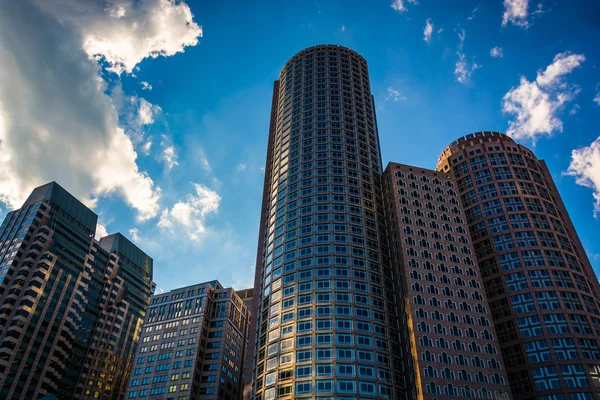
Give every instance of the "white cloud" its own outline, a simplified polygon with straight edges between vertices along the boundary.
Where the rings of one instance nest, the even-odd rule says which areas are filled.
[[[425,40],[428,44],[430,43],[433,31],[434,25],[431,21],[431,17],[426,20],[426,24],[424,30],[424,42]]]
[[[142,85],[142,90],[152,90],[152,85],[147,82],[143,81],[139,83]]]
[[[239,172],[245,172],[247,167],[246,164],[242,163],[241,163],[237,165],[236,170]]]
[[[131,239],[134,243],[139,243],[141,240],[139,233],[139,230],[136,228],[132,228],[129,230],[129,234]]]
[[[529,0],[504,0],[504,11],[502,23],[502,26],[506,26],[509,22],[517,26],[526,28],[530,25],[527,19],[528,15],[528,4]]]
[[[407,9],[404,3],[404,0],[394,0],[391,6],[393,9],[399,12],[403,12],[407,11]],[[418,4],[418,0],[407,0],[407,2],[415,5]]]
[[[170,232],[184,232],[191,241],[198,242],[202,239],[206,231],[205,222],[208,215],[217,213],[221,198],[217,193],[202,185],[198,184],[194,184],[196,193],[188,195],[186,201],[181,201],[175,204],[170,210],[166,209],[162,212],[158,226]]]
[[[345,25],[342,25],[341,30],[343,32],[347,31],[346,30],[346,29]]]
[[[89,56],[104,59],[109,65],[109,70],[119,74],[124,72],[131,73],[138,64],[146,58],[156,58],[160,56],[171,56],[184,51],[185,46],[195,46],[202,35],[202,28],[195,23],[189,6],[183,2],[168,0],[146,0],[142,1],[122,0],[110,0],[106,2],[71,0],[57,0],[53,1],[37,0],[39,6],[62,22],[73,24],[80,30],[83,47]]]
[[[473,72],[478,69],[482,67],[474,62],[473,62],[469,68],[469,64],[466,60],[466,55],[460,52],[456,52],[459,58],[456,63],[455,68],[454,74],[457,81],[461,83],[467,83],[470,79]]]
[[[167,169],[169,171],[175,167],[175,166],[179,165],[177,161],[177,155],[173,146],[168,146],[164,148],[162,157],[164,162]]]
[[[582,186],[588,187],[593,190],[593,196],[595,201],[594,206],[594,216],[597,218],[600,214],[600,136],[589,146],[573,150],[571,162],[568,169],[565,174],[576,178],[576,183]]]
[[[141,147],[142,153],[147,156],[148,155],[149,155],[153,142],[151,140],[147,140]]]
[[[178,160],[178,156],[174,146],[173,145],[170,140],[166,135],[162,135],[161,146],[163,150],[160,157],[163,162],[164,162],[167,174],[175,167],[179,165]]]
[[[468,83],[474,71],[482,67],[474,62],[472,62],[470,66],[463,51],[464,44],[466,37],[466,33],[464,29],[460,29],[457,33],[459,39],[459,43],[457,47],[457,53],[458,59],[455,65],[455,69],[454,73],[456,80],[460,83]]]
[[[502,106],[505,113],[516,115],[516,120],[510,121],[507,133],[517,139],[528,139],[535,142],[539,136],[550,135],[556,131],[562,132],[563,124],[559,116],[564,104],[572,100],[578,93],[578,89],[567,85],[563,77],[579,66],[585,60],[585,56],[581,54],[573,54],[565,52],[556,55],[552,63],[543,71],[539,70],[535,81],[529,82],[525,77],[521,76],[519,86],[513,88],[504,96]]]
[[[494,58],[502,58],[503,56],[503,50],[501,47],[495,46],[497,47],[493,47],[490,51],[490,56]]]
[[[95,238],[97,240],[109,235],[105,225],[101,223],[98,222],[96,227]]]
[[[145,99],[137,96],[130,96],[122,95],[122,89],[118,88],[111,93],[111,98],[118,109],[119,115],[119,122],[121,126],[132,141],[135,148],[139,148],[144,154],[144,144],[149,140],[147,136],[147,131],[150,126],[155,123],[162,111],[160,107],[149,102]]]
[[[149,125],[154,123],[154,119],[155,115],[159,113],[161,110],[160,106],[153,105],[143,98],[140,98],[139,100],[138,119],[139,125]]]
[[[6,61],[0,64],[0,136],[2,150],[0,154],[0,201],[11,207],[18,207],[35,186],[57,179],[74,195],[93,208],[100,195],[119,194],[137,212],[140,221],[158,215],[160,190],[146,173],[139,170],[136,162],[137,156],[131,139],[120,124],[115,102],[107,94],[108,86],[102,77],[99,64],[89,54],[102,54],[115,72],[132,70],[143,58],[174,54],[193,42],[188,36],[196,25],[186,17],[187,4],[155,0],[140,2],[110,0],[107,12],[103,2],[82,2],[74,0],[0,2],[0,50]],[[127,43],[132,44],[129,52]]]
[[[405,101],[406,100],[406,96],[402,95],[400,91],[392,87],[388,87],[387,91],[387,95],[385,99],[386,102],[391,100],[392,101],[396,102],[399,100]]]
[[[600,91],[599,94],[598,92],[593,100],[595,102],[600,106]]]

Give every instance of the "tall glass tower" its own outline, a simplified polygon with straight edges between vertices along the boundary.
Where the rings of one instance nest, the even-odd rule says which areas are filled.
[[[514,397],[518,400],[598,399],[600,395],[600,286],[546,165],[527,148],[514,142],[512,138],[497,132],[478,132],[459,139],[445,149],[438,160],[437,169],[454,175],[469,226]]]
[[[256,328],[253,399],[266,400],[278,398],[312,399],[401,398],[404,388],[401,359],[404,355],[399,345],[395,290],[389,258],[380,180],[382,169],[376,120],[366,61],[357,53],[341,46],[319,45],[299,52],[286,63],[274,88],[254,296],[253,313]]]
[[[0,399],[37,399],[50,393],[61,399],[111,399],[123,397],[135,347],[154,285],[152,281],[153,260],[140,249],[120,234],[103,237],[98,241],[94,239],[97,215],[56,183],[52,182],[34,189],[21,208],[8,213],[0,227]]]

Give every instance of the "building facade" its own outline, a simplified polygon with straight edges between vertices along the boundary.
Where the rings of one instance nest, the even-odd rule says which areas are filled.
[[[35,189],[20,209],[8,213],[0,229],[0,399],[37,399],[47,394],[54,394],[60,399],[97,398],[118,398],[123,395],[134,346],[137,339],[153,287],[152,280],[152,259],[120,234],[109,236],[96,241],[94,237],[98,216],[54,182]]]
[[[390,162],[384,173],[383,181],[390,233],[390,246],[394,268],[398,273],[400,318],[408,330],[408,338],[403,341],[409,344],[408,368],[414,371],[411,380],[412,398],[429,399],[477,398],[484,399],[509,399],[510,391],[478,265],[454,178],[449,174]]]
[[[381,187],[381,162],[378,135],[366,61],[355,52],[341,46],[321,45],[302,50],[287,62],[274,86],[274,91],[256,274],[253,313],[257,319],[251,330],[256,332],[253,398],[263,400],[279,398],[312,399],[346,399],[403,398],[405,388],[402,359],[405,355],[400,347],[395,288],[387,246],[387,235]]]
[[[252,334],[248,329],[248,333],[245,337],[245,348],[242,378],[243,386],[242,392],[243,390],[242,398],[247,399],[247,393],[251,393],[252,379],[253,353],[253,348],[250,344],[249,339],[253,336],[257,336]],[[236,292],[244,304],[247,308],[249,317],[248,320],[249,328],[251,323],[252,317],[250,311],[252,308],[253,303],[254,287],[251,288],[243,289]]]
[[[241,399],[243,386],[242,378],[246,343],[249,325],[249,310],[233,289],[223,288],[217,280],[205,283],[177,289],[153,296],[144,323],[139,343],[135,353],[134,362],[125,398],[194,400],[198,399],[233,400]]]
[[[459,139],[448,146],[439,157],[437,170],[454,176],[470,230],[513,393],[515,399],[566,400],[592,399],[600,397],[600,323],[599,284],[547,167],[527,148],[514,142],[510,137],[498,132],[479,132]]]

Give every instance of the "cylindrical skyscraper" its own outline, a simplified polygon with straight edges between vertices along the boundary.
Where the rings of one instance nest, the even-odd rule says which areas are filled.
[[[378,135],[366,61],[356,52],[340,46],[320,45],[300,52],[287,62],[274,86],[274,90],[256,275],[252,329],[257,329],[255,352],[253,398],[264,400],[282,398],[400,398],[402,353],[398,345],[398,323],[392,274],[386,246],[387,242],[380,181],[382,170]]]
[[[474,244],[513,393],[515,399],[593,399],[600,397],[600,350],[599,345],[600,325],[599,284],[545,163],[537,158],[529,149],[516,143],[508,136],[495,132],[479,132],[459,139],[445,149],[438,160],[437,169],[455,176]]]

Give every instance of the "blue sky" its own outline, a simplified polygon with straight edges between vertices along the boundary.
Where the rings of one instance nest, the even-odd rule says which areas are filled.
[[[211,279],[240,288],[252,285],[257,239],[272,86],[285,62],[301,49],[326,42],[351,47],[367,59],[376,106],[384,164],[393,161],[433,168],[440,151],[456,138],[479,130],[507,131],[547,162],[596,271],[600,269],[599,221],[595,216],[600,207],[594,197],[600,191],[600,51],[600,6],[591,1],[527,0],[487,1],[379,0],[367,1],[192,1],[173,3],[167,0],[90,2],[29,0],[0,7],[0,50],[10,55],[8,64],[0,67],[0,83],[12,83],[0,91],[0,205],[2,213],[18,204],[33,186],[54,179],[94,208],[107,232],[123,232],[154,258],[157,287],[160,291]],[[51,149],[61,157],[46,157],[45,149]],[[44,36],[41,45],[33,38]],[[36,161],[23,162],[28,155]]]

